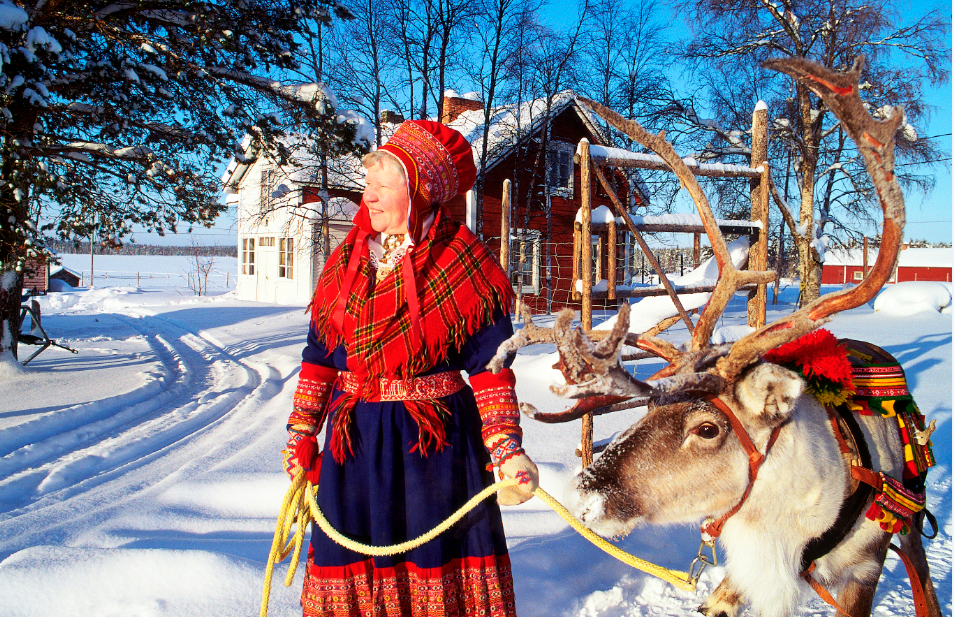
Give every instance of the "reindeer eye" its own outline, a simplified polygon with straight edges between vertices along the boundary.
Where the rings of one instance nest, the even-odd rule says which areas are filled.
[[[718,426],[710,422],[704,422],[690,431],[704,439],[714,439],[719,435],[720,431]]]

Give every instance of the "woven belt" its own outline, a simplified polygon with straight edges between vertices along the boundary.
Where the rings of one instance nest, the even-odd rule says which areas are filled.
[[[356,394],[364,400],[374,402],[391,401],[427,400],[445,397],[456,393],[466,385],[460,371],[449,371],[405,380],[398,379],[378,378],[380,396],[366,398],[361,395],[366,389],[365,385],[351,372],[340,372],[338,378],[338,387],[345,392]]]

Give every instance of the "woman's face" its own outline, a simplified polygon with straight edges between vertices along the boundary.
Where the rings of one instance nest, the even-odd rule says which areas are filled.
[[[366,179],[366,187],[363,194],[363,200],[369,210],[372,228],[378,233],[395,234],[408,233],[407,222],[409,202],[407,185],[402,173],[390,167],[377,163],[367,170]]]

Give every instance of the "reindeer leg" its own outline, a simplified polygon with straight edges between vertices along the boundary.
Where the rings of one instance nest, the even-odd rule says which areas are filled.
[[[729,575],[726,576],[698,609],[698,612],[709,617],[736,617],[743,604],[743,598],[740,592],[735,588],[730,579]]]
[[[925,551],[922,542],[920,531],[923,527],[924,519],[924,513],[920,512],[916,516],[911,533],[899,537],[901,548],[911,560],[923,588],[927,609],[927,614],[932,617],[940,617],[942,613],[930,573]]]
[[[874,597],[881,575],[884,561],[892,535],[885,533],[880,533],[869,542],[866,549],[860,551],[858,565],[873,562],[874,567],[862,567],[858,570],[864,574],[859,576],[850,576],[838,594],[837,599],[838,604],[852,617],[868,617],[871,613]],[[838,612],[838,617],[844,617],[844,613]]]

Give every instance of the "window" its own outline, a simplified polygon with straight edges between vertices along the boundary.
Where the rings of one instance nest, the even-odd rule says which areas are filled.
[[[573,193],[573,175],[574,167],[573,163],[574,149],[573,145],[565,142],[553,142],[548,153],[548,182],[551,192],[570,199]]]
[[[294,253],[294,238],[281,238],[279,242],[279,278],[293,279]]]
[[[261,191],[260,198],[260,212],[265,213],[273,210],[273,193],[276,189],[279,181],[278,173],[273,169],[265,169],[261,171],[260,187]]]
[[[591,235],[591,274],[593,284],[596,284],[603,280],[602,265],[602,255],[603,245],[598,234]]]
[[[514,290],[524,294],[539,294],[541,289],[541,240],[539,231],[522,229],[515,229],[510,235],[510,264],[511,280]]]
[[[856,281],[860,281],[864,278],[864,274],[862,271],[858,270],[853,272],[853,280]]]
[[[259,237],[259,246],[266,247],[275,247],[275,237]]]
[[[241,273],[247,275],[254,275],[255,247],[255,238],[242,238],[241,263]]]

